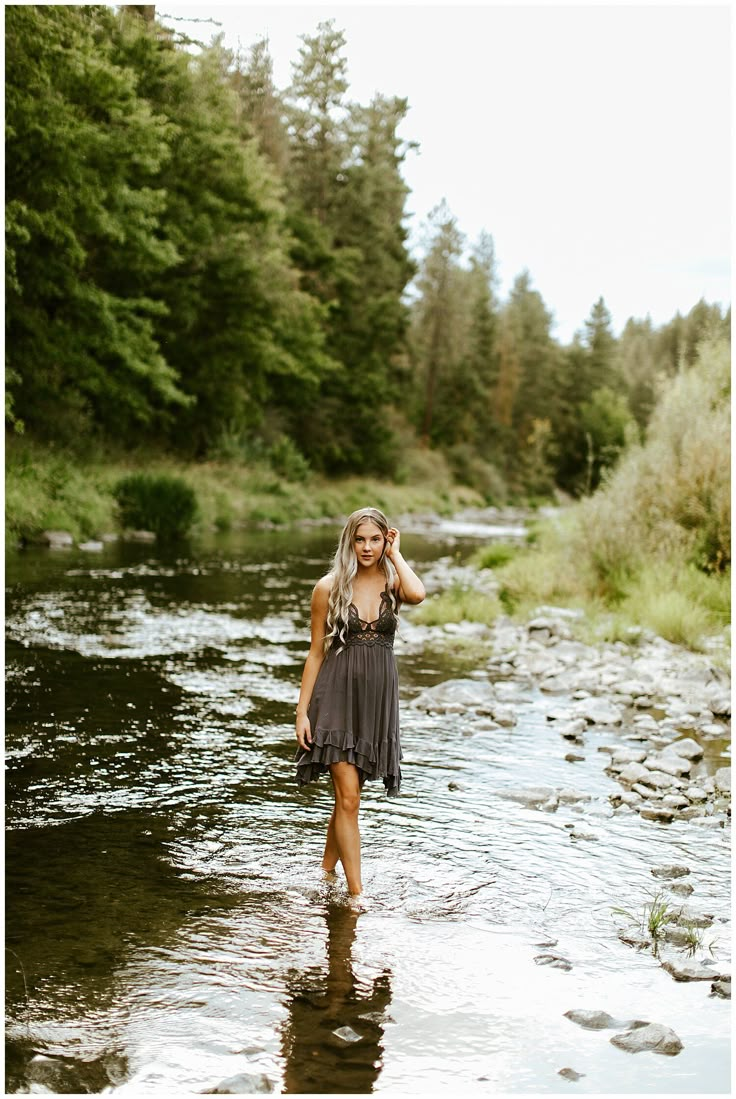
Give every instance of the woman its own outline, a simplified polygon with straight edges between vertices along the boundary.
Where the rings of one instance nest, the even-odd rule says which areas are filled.
[[[329,770],[336,800],[328,826],[322,868],[333,872],[338,861],[342,863],[350,894],[362,893],[358,815],[362,785],[367,778],[382,778],[389,797],[398,794],[401,780],[397,674],[393,643],[401,603],[420,604],[426,589],[400,553],[400,534],[377,508],[362,508],[349,516],[341,535],[331,571],[316,583],[311,600],[311,645],[304,669],[296,713],[297,775],[300,787]]]

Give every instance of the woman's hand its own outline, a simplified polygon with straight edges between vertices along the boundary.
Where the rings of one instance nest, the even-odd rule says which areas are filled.
[[[400,552],[400,531],[396,528],[390,528],[387,533],[387,543],[386,556],[393,562],[395,558]]]
[[[297,715],[296,720],[296,736],[301,748],[306,751],[312,746],[312,738],[310,722],[307,714]]]

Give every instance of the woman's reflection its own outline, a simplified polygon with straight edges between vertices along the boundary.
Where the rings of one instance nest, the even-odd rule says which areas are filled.
[[[370,982],[358,981],[353,973],[351,956],[359,912],[345,904],[331,903],[326,908],[328,969],[311,969],[291,977],[291,999],[288,1018],[282,1033],[282,1048],[285,1058],[284,1093],[370,1093],[382,1067],[382,1042],[386,1010],[391,1000],[390,971],[386,970]]]

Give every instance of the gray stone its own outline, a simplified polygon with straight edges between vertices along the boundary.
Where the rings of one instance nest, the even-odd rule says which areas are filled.
[[[687,906],[682,906],[673,916],[671,922],[675,922],[683,925],[705,928],[711,926],[714,918],[712,914],[699,912]]]
[[[729,977],[728,979],[715,980],[711,986],[710,996],[731,1000],[731,981]]]
[[[668,790],[672,788],[682,788],[682,783],[678,779],[671,775],[659,770],[654,770],[649,772],[648,778],[640,780],[661,790]]]
[[[592,796],[588,793],[582,792],[569,788],[558,788],[556,792],[558,800],[561,804],[572,804],[582,802],[588,802],[592,800]]]
[[[684,789],[684,794],[690,802],[695,802],[706,801],[708,796],[707,792],[700,787],[692,786]]]
[[[513,727],[517,722],[517,717],[514,711],[509,706],[494,705],[491,711],[492,718],[499,726],[506,727]]]
[[[576,707],[577,712],[590,724],[597,725],[620,725],[622,721],[621,709],[605,699],[592,698],[578,703]]]
[[[709,709],[715,716],[730,717],[731,711],[731,703],[730,696],[726,693],[722,693],[717,688],[709,697],[707,703]]]
[[[649,868],[651,873],[655,878],[670,880],[686,876],[690,873],[690,869],[686,866],[679,864],[669,864],[658,867]]]
[[[694,890],[692,884],[684,882],[676,882],[669,887],[671,892],[680,896],[690,896]]]
[[[619,780],[628,784],[641,783],[649,778],[650,773],[648,769],[640,763],[636,762],[630,762],[619,774]]]
[[[535,956],[534,960],[537,965],[546,965],[552,968],[557,968],[569,972],[572,968],[572,963],[567,959],[559,955],[548,953]]]
[[[671,1028],[655,1023],[649,1023],[643,1026],[636,1027],[621,1034],[615,1035],[610,1039],[611,1043],[624,1050],[634,1053],[645,1051],[668,1055],[677,1055],[683,1048],[683,1043]]]
[[[689,804],[688,799],[684,796],[680,794],[666,794],[662,800],[662,805],[667,808],[678,809],[686,808]]]
[[[721,973],[711,967],[707,966],[696,960],[692,961],[669,960],[662,963],[662,968],[672,976],[677,982],[700,981],[712,981],[716,979],[727,979],[729,975]]]
[[[522,803],[529,808],[541,809],[552,811],[556,809],[558,804],[557,794],[554,788],[549,786],[537,786],[505,791],[499,791],[499,796]]]
[[[585,756],[572,752],[567,752],[564,758],[566,762],[576,762],[585,760]]]
[[[201,1094],[245,1094],[268,1093],[273,1092],[273,1084],[265,1074],[254,1075],[246,1073],[242,1073],[228,1078],[213,1088],[207,1089]]]
[[[726,738],[728,735],[728,731],[726,727],[713,722],[705,722],[699,729],[700,733],[710,739],[717,739]]]
[[[558,1075],[573,1082],[583,1078],[586,1074],[577,1072],[577,1071],[570,1067],[565,1067],[557,1071]]]
[[[674,818],[674,810],[654,806],[650,807],[645,807],[640,810],[640,816],[645,819],[656,821],[663,823],[671,823]]]
[[[497,720],[493,712],[498,705],[493,686],[487,681],[468,678],[449,680],[426,689],[419,693],[412,701],[413,706],[428,712],[441,713],[460,713],[468,711],[489,714]]]
[[[715,771],[713,778],[715,787],[717,791],[731,794],[731,769],[728,767],[722,767]]]
[[[73,536],[68,531],[44,530],[40,536],[40,540],[51,548],[65,548],[73,546],[74,542]]]
[[[640,783],[634,783],[631,788],[633,792],[637,793],[640,797],[645,799],[654,797],[656,798],[662,795],[658,792],[656,792],[650,787],[648,787]]]
[[[102,541],[88,541],[79,544],[78,549],[88,552],[100,552],[104,550],[104,545]]]
[[[632,789],[631,791],[623,791],[619,796],[619,800],[623,803],[632,808],[640,804],[643,796]]]
[[[686,820],[694,820],[703,817],[705,814],[705,809],[703,805],[692,805],[679,811],[679,818]]]
[[[658,754],[653,753],[647,756],[647,766],[670,775],[678,777],[689,774],[692,766],[691,761],[685,758],[669,752]]]
[[[332,1033],[346,1043],[354,1043],[362,1040],[362,1035],[359,1034],[349,1026],[344,1026],[332,1032]]]
[[[613,748],[612,755],[612,760],[616,763],[620,763],[625,765],[633,762],[634,763],[642,764],[647,756],[646,749],[626,747]]]
[[[618,1021],[606,1012],[601,1010],[572,1009],[565,1012],[564,1016],[579,1025],[587,1029],[593,1029],[622,1028],[632,1026],[631,1021]]]
[[[124,532],[123,538],[126,541],[148,543],[156,542],[156,533],[145,530],[129,530]]]

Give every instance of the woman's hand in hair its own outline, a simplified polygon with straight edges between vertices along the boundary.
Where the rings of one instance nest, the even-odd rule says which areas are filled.
[[[400,533],[398,529],[391,527],[387,533],[387,541],[386,556],[393,562],[395,561],[395,557],[400,554]]]

